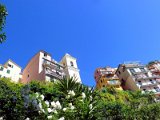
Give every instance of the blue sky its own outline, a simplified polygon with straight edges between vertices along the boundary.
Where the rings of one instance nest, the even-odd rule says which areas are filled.
[[[0,46],[0,63],[3,63],[10,58],[24,68],[31,57],[37,52],[42,49],[52,54],[53,58],[59,61],[64,54],[68,53],[77,58],[78,65],[80,69],[81,78],[83,83],[87,85],[95,86],[94,76],[93,78],[94,70],[98,67],[110,66],[115,67],[120,63],[127,61],[141,61],[142,63],[146,63],[151,60],[160,59],[160,0],[1,0],[6,5],[9,14],[7,18],[6,27],[7,41]]]

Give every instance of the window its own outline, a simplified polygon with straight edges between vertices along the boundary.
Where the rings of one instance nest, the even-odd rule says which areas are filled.
[[[27,77],[29,78],[29,73]]]
[[[44,57],[48,56],[47,55],[47,53],[44,53]]]
[[[60,65],[57,65],[57,68],[60,69],[61,68]]]
[[[10,70],[7,70],[7,73],[10,74]]]
[[[150,81],[153,85],[154,83],[154,82],[151,78]]]
[[[13,65],[9,64],[8,63],[8,67],[14,68],[13,67]]]
[[[0,71],[3,71],[4,68],[2,67],[0,67]]]
[[[57,70],[56,73],[57,75],[61,75],[60,74]]]
[[[118,71],[119,74],[122,74],[120,73],[122,72]]]
[[[146,91],[146,89],[143,89],[143,91]]]
[[[105,87],[105,85],[102,86]]]
[[[142,82],[140,81],[137,82],[139,83],[137,84],[142,85]]]
[[[145,72],[145,69],[144,68],[140,68],[141,71],[144,72]]]
[[[157,91],[155,92],[160,92],[160,88],[156,87],[153,88]]]
[[[130,69],[130,72],[133,73],[136,71],[134,69]]]
[[[70,62],[71,66],[75,66],[74,65],[72,61]]]

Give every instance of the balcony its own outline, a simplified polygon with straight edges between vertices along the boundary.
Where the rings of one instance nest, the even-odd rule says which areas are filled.
[[[157,86],[159,84],[155,81],[149,82],[148,80],[148,82],[138,83],[135,84],[140,88],[151,87]]]
[[[156,69],[151,69],[150,71],[153,73],[160,73],[160,70]]]
[[[108,82],[107,80],[108,85],[114,86],[121,85],[120,81],[118,80],[109,80]]]
[[[64,79],[62,78],[66,75],[62,72],[55,71],[47,70],[46,69],[45,74],[54,78],[60,79]]]
[[[150,72],[147,70],[138,72],[133,71],[131,72],[133,75],[144,74]]]
[[[154,76],[156,75],[152,76],[149,76],[151,77],[144,75],[140,76],[134,76],[135,80],[141,80],[154,79],[159,79],[160,77],[160,76]]]
[[[59,64],[49,61],[44,61],[43,66],[43,67],[47,68],[47,67],[51,69],[53,69],[60,72],[63,72],[63,67]]]
[[[110,71],[103,71],[99,73],[101,73],[101,75],[114,75],[114,72]]]

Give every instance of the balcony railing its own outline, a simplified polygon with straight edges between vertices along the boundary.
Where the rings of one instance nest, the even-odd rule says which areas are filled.
[[[107,81],[108,85],[114,85],[112,86],[116,85],[120,85],[121,84],[120,81],[116,80],[111,80]]]
[[[44,61],[43,65],[45,68],[48,67],[57,71],[62,72],[63,72],[63,67],[55,63],[47,61]]]
[[[160,76],[147,76],[143,75],[145,76],[134,76],[135,78],[135,80],[140,80],[153,79],[159,79],[160,77]]]
[[[147,70],[143,71],[139,71],[139,72],[132,71],[131,73],[134,75],[146,73],[150,72]]]
[[[156,69],[151,69],[150,71],[154,73],[160,73],[160,70]]]
[[[52,71],[51,70],[47,70],[46,69],[45,74],[58,79],[64,79],[62,78],[66,75],[62,72]]]
[[[159,84],[155,81],[149,82],[150,81],[142,83],[137,83],[137,86],[140,88],[148,87],[157,86]]]

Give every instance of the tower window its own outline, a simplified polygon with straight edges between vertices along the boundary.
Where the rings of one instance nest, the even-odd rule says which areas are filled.
[[[47,55],[47,53],[44,53],[45,58]]]
[[[28,77],[29,79],[29,75],[28,73]]]
[[[71,60],[70,62],[71,66],[74,66],[73,62]]]

